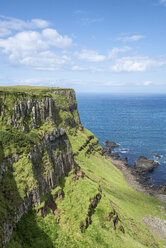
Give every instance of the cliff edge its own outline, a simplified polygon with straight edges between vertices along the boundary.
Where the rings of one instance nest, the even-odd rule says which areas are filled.
[[[166,219],[163,205],[154,197],[145,195],[133,189],[126,181],[121,171],[114,166],[103,151],[96,137],[81,125],[74,91],[70,89],[20,86],[16,87],[0,87],[0,247],[7,248],[61,248],[65,247],[80,248],[91,247],[102,248],[143,248],[147,247],[156,248],[162,248],[166,247],[165,233]],[[149,228],[148,223],[152,223],[157,226],[156,230]],[[162,227],[162,231],[158,227]]]
[[[33,206],[41,205],[41,197],[48,193],[58,185],[60,178],[68,173],[74,166],[74,160],[72,148],[66,132],[67,129],[78,128],[80,124],[80,119],[77,110],[77,105],[74,91],[70,89],[44,88],[28,87],[0,87],[0,190],[0,199],[1,203],[0,210],[0,243],[4,244],[9,241],[15,225],[26,212]]]

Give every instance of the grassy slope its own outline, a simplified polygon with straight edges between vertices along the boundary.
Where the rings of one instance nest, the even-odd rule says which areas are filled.
[[[5,92],[24,92],[28,93],[28,92],[33,94],[34,93],[40,94],[44,92],[45,91],[47,92],[51,90],[69,90],[69,89],[70,88],[66,88],[52,87],[47,87],[35,86],[31,86],[20,85],[16,86],[0,86],[0,91]],[[70,89],[71,90],[72,90],[74,89]]]
[[[88,147],[84,148],[75,159],[77,163],[85,174],[85,177],[76,181],[72,181],[73,176],[72,171],[68,177],[62,179],[60,186],[63,188],[65,195],[64,200],[57,200],[59,214],[55,216],[50,212],[45,218],[41,217],[40,213],[35,214],[35,210],[25,215],[17,225],[17,228],[13,235],[11,240],[7,247],[10,248],[36,248],[40,247],[44,248],[59,247],[113,247],[119,248],[154,247],[163,247],[164,243],[162,243],[151,235],[142,220],[142,217],[148,215],[156,216],[165,218],[161,210],[161,205],[155,198],[146,196],[134,190],[128,185],[120,171],[112,165],[106,157],[102,157],[99,153],[94,151],[91,155],[84,155]],[[95,196],[98,192],[99,185],[102,190],[102,197],[92,217],[92,223],[82,234],[80,230],[80,225],[85,219],[87,215],[90,202],[90,198]],[[85,129],[82,131],[78,131],[73,135],[69,135],[70,140],[75,154],[79,149],[86,141],[88,136],[93,135]],[[113,209],[113,207],[118,214],[121,221],[120,224],[126,229],[124,234],[118,228],[114,230],[112,221],[108,222],[104,220]],[[91,140],[92,143],[97,140]]]

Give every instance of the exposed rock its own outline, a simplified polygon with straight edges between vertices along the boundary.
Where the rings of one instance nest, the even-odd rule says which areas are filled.
[[[123,165],[128,165],[128,158],[126,157],[122,158],[121,161],[125,164]]]
[[[123,233],[125,233],[124,227],[120,225],[119,228],[119,230]]]
[[[90,136],[89,136],[87,140],[84,144],[85,145],[82,145],[79,149],[79,151],[81,151],[89,144],[92,139],[94,139],[94,136],[92,135]]]
[[[110,156],[111,155],[111,151],[109,147],[102,147],[101,153],[102,157],[104,155]]]
[[[44,207],[41,208],[40,211],[43,218],[48,214],[48,209],[51,209],[53,214],[55,214],[56,208],[57,210],[57,205],[54,200],[52,194],[47,201],[45,203]]]
[[[107,221],[110,221],[113,217],[115,214],[115,213],[116,212],[112,211],[108,214],[108,218],[107,216],[105,220]]]
[[[112,153],[110,156],[110,158],[114,159],[112,160],[116,160],[120,159],[120,157],[119,153]]]
[[[161,159],[161,155],[157,154],[154,156],[158,159]]]
[[[166,220],[161,219],[157,217],[147,216],[149,217],[144,217],[143,220],[145,223],[149,228],[152,233],[158,238],[162,240],[166,241]]]
[[[74,175],[73,181],[75,181],[79,179],[80,178],[84,178],[84,174],[81,170],[80,166],[77,166],[73,173]]]
[[[95,197],[90,199],[90,202],[92,203],[90,203],[87,216],[84,222],[81,223],[80,228],[81,232],[85,231],[83,230],[85,229],[89,228],[88,227],[92,222],[91,217],[94,213],[95,212],[95,208],[96,208],[101,199],[101,195],[99,192]]]
[[[40,142],[32,143],[24,154],[16,151],[15,154],[11,152],[10,156],[4,158],[3,151],[0,154],[0,183],[2,183],[4,177],[8,181],[12,181],[11,185],[15,187],[14,190],[6,191],[11,188],[0,185],[2,190],[2,196],[6,200],[2,203],[11,211],[6,211],[5,215],[3,215],[0,221],[0,225],[4,230],[4,232],[0,238],[0,247],[5,247],[5,243],[9,241],[15,225],[25,213],[27,213],[31,207],[40,205],[40,197],[48,193],[58,185],[60,177],[67,175],[70,170],[74,168],[74,158],[71,145],[67,135],[65,122],[68,128],[76,127],[80,125],[80,119],[77,110],[77,105],[74,93],[72,90],[54,90],[54,91],[45,93],[45,92],[40,95],[16,92],[15,93],[9,92],[10,93],[1,92],[0,99],[0,118],[1,124],[16,132],[18,131],[18,139],[21,133],[28,134],[32,129],[36,129],[34,133],[37,133]],[[23,155],[26,157],[30,166],[29,186],[25,185],[25,189],[21,196],[14,177],[14,170],[13,164],[20,161]],[[47,213],[47,209],[51,208],[54,214],[57,212],[57,206],[55,202],[55,198],[64,199],[64,192],[61,190],[46,201],[45,205],[41,211],[43,218]],[[64,112],[69,116],[67,121],[66,117],[60,116],[60,112]],[[79,178],[83,176],[80,171],[76,173]],[[23,180],[26,175],[23,168],[22,174]],[[16,198],[17,206],[13,204],[13,199]],[[66,100],[64,106],[61,102],[61,99]],[[64,127],[58,128],[58,122]],[[39,135],[38,131],[41,126],[41,134]],[[0,149],[3,150],[2,144],[0,142]],[[53,94],[58,95],[57,100]]]
[[[165,194],[166,196],[166,185],[163,185],[159,186],[159,188],[157,190],[158,193],[161,194]]]
[[[145,172],[150,172],[154,170],[158,165],[158,163],[153,160],[150,160],[143,156],[138,157],[140,158],[135,162],[135,168],[140,171]]]
[[[116,217],[113,219],[114,229],[115,230],[119,220],[119,218],[117,214]]]
[[[119,146],[120,145],[116,143],[113,141],[109,140],[103,143],[105,144],[105,145],[110,148],[114,148]]]
[[[65,199],[64,198],[64,192],[61,188],[59,191],[58,189],[58,192],[53,195],[53,199],[56,200],[58,198],[61,200]]]

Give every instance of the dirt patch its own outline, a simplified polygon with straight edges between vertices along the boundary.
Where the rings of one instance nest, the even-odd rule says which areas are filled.
[[[153,233],[153,235],[162,240],[166,241],[166,220],[161,220],[160,218],[156,217],[144,217],[143,219],[144,223],[148,226],[149,230]]]

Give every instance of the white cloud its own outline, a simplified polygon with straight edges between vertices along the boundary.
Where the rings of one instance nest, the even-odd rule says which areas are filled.
[[[0,47],[4,53],[8,56],[9,61],[13,64],[18,64],[32,67],[35,69],[55,70],[59,68],[59,66],[65,64],[70,63],[70,58],[62,52],[58,51],[54,52],[54,48],[66,48],[72,44],[72,39],[66,36],[61,35],[54,29],[45,29],[41,31],[43,32],[29,31],[20,32],[15,35],[5,39],[0,39]]]
[[[84,71],[99,72],[103,72],[106,71],[102,68],[100,68],[92,66],[83,66],[73,65],[72,68],[73,71]]]
[[[125,83],[123,82],[114,82],[108,81],[110,82],[107,82],[103,85],[108,86],[113,86],[114,87],[115,86],[120,87],[125,85]]]
[[[50,24],[48,21],[40,19],[32,19],[29,25],[27,25],[29,29],[30,28],[45,28],[49,26]]]
[[[90,18],[82,18],[81,21],[83,26],[87,26],[87,25],[95,23],[99,23],[103,21],[105,19],[103,18],[94,18],[96,19]]]
[[[37,53],[35,57],[34,55],[36,54],[29,54],[27,56],[23,57],[16,58],[14,58],[14,63],[16,63],[16,62],[21,65],[28,66],[32,67],[37,70],[46,70],[50,71],[57,70],[61,69],[61,65],[69,64],[71,59],[66,56],[59,54],[59,55],[54,53],[50,51],[45,51]]]
[[[0,18],[0,37],[6,36],[11,34],[13,30],[14,31],[21,31],[27,29],[35,29],[39,28],[39,29],[48,27],[51,24],[48,21],[40,19],[33,19],[29,21],[25,21],[23,20],[10,17],[6,17],[1,15]]]
[[[142,35],[133,35],[131,36],[122,36],[117,38],[117,40],[120,40],[124,42],[134,42],[139,40],[145,37]]]
[[[43,41],[41,36],[40,33],[33,31],[24,31],[26,32],[21,32],[17,34],[6,39],[0,39],[0,47],[3,48],[3,51],[8,54],[12,55],[16,54],[25,53],[29,51],[33,51],[32,52],[44,49],[48,47],[47,43]]]
[[[152,82],[150,81],[145,81],[144,84],[146,86],[152,85]]]
[[[123,57],[119,59],[116,60],[114,65],[110,67],[110,70],[114,72],[141,72],[145,71],[150,68],[153,67],[159,67],[165,64],[165,61],[157,60],[150,58],[146,56],[135,56],[131,57]]]
[[[72,70],[75,71],[83,71],[87,70],[87,68],[82,66],[74,65],[73,67],[72,65]]]
[[[128,51],[132,49],[133,48],[131,48],[127,46],[126,46],[122,48],[116,48],[118,47],[113,48],[108,54],[108,58],[111,59],[117,58],[116,57],[119,53],[123,53]]]
[[[42,32],[42,36],[47,40],[47,44],[52,45],[50,46],[55,46],[60,48],[64,48],[70,46],[72,43],[72,39],[65,35],[65,36],[60,35],[55,29],[53,29],[47,28],[49,29],[44,29]]]
[[[76,15],[81,15],[86,14],[86,11],[82,10],[75,10],[74,13]]]
[[[86,60],[92,62],[100,62],[105,60],[107,58],[103,55],[100,55],[97,51],[93,50],[90,50],[84,49],[80,52],[75,52],[75,56],[79,59],[82,60]]]

